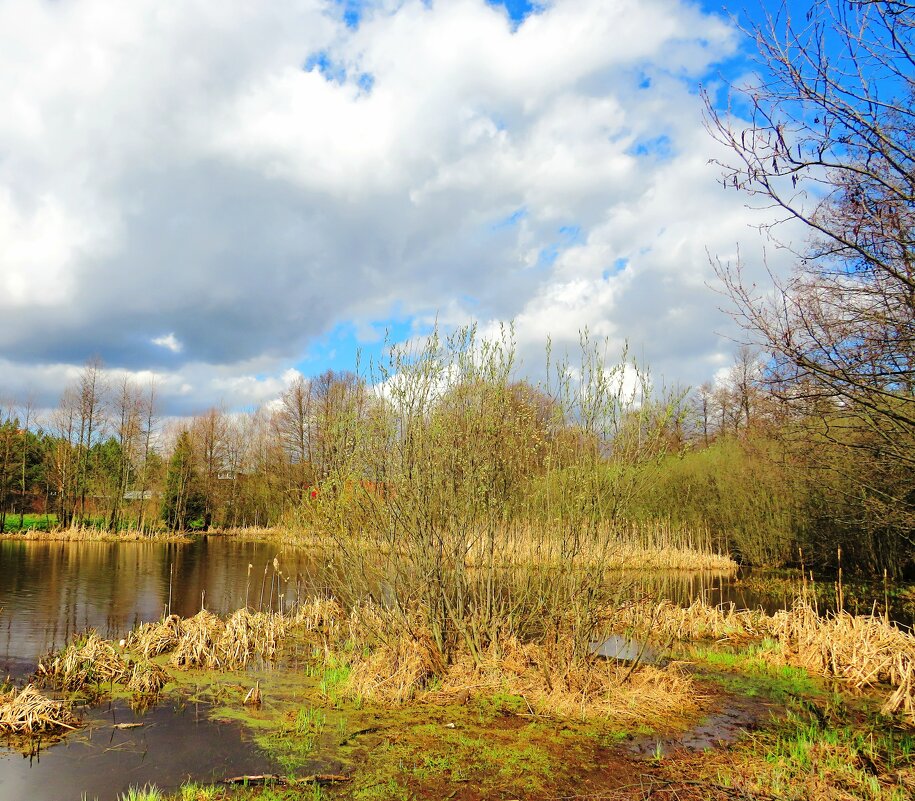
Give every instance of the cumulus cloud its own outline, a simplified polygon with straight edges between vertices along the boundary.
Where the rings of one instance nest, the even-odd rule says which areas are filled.
[[[720,365],[727,319],[717,313],[706,252],[730,254],[739,240],[758,250],[747,224],[753,216],[716,184],[712,144],[702,127],[696,85],[739,47],[737,33],[726,21],[679,0],[553,0],[518,24],[485,0],[381,0],[363,4],[357,25],[334,0],[135,2],[6,0],[0,11],[0,265],[0,351],[9,388],[35,383],[49,397],[84,359],[98,354],[112,370],[156,375],[174,413],[220,401],[241,406],[267,399],[317,338],[345,322],[359,331],[377,331],[388,318],[453,321],[516,319],[521,344],[574,340],[583,324],[619,342],[626,338],[671,378],[700,381]]]

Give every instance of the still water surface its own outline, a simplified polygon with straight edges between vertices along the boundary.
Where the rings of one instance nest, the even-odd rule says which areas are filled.
[[[306,582],[320,571],[312,555],[300,549],[283,550],[276,545],[211,538],[188,543],[31,542],[11,540],[0,541],[0,671],[20,675],[33,669],[39,657],[66,644],[72,634],[94,628],[107,638],[120,638],[138,623],[160,619],[171,601],[171,611],[183,616],[194,615],[204,602],[207,609],[221,614],[244,606],[247,588],[251,605],[259,604],[264,568],[277,558],[283,574],[291,579],[283,594],[294,593],[297,575],[304,595]],[[266,589],[263,605],[270,599]]]
[[[119,638],[139,623],[159,619],[171,604],[171,611],[185,617],[197,613],[203,603],[211,612],[226,613],[244,606],[246,597],[252,607],[266,606],[270,598],[269,579],[262,600],[261,595],[265,567],[272,578],[273,559],[277,559],[283,575],[291,580],[283,588],[284,602],[291,605],[298,589],[303,595],[322,586],[322,570],[312,551],[218,537],[212,537],[188,543],[134,542],[59,542],[0,540],[0,672],[22,675],[33,670],[39,657],[66,644],[72,635],[92,627],[108,638]],[[664,597],[686,605],[699,596],[713,603],[733,601],[742,607],[762,606],[771,612],[788,599],[761,597],[746,591],[731,573],[654,572],[646,574],[627,573],[620,581],[621,593],[627,597]],[[273,596],[273,608],[277,607],[279,591]]]

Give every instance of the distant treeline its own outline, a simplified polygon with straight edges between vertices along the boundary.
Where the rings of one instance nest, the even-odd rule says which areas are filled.
[[[428,525],[517,524],[547,525],[566,532],[655,523],[700,534],[750,564],[779,565],[805,560],[812,565],[834,565],[841,546],[844,567],[901,574],[912,567],[911,513],[914,483],[911,474],[842,439],[843,408],[820,405],[815,414],[801,414],[766,391],[764,362],[742,347],[726,377],[690,392],[653,387],[648,371],[624,353],[612,358],[584,334],[578,358],[548,365],[548,378],[537,386],[516,378],[514,343],[510,327],[493,340],[481,340],[471,327],[443,340],[436,332],[416,348],[392,347],[388,363],[366,375],[336,371],[292,381],[277,401],[253,412],[230,413],[217,409],[163,427],[154,392],[129,382],[107,387],[100,364],[90,362],[48,419],[37,421],[31,408],[9,405],[0,424],[0,522],[8,530],[34,513],[54,514],[59,524],[174,530],[283,525],[332,530],[334,526],[383,525],[375,507],[397,497],[396,509]]]

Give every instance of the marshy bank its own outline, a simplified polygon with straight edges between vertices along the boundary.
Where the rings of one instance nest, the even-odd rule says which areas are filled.
[[[602,798],[861,798],[902,800],[915,789],[911,668],[915,639],[889,622],[846,615],[820,617],[801,599],[795,609],[770,615],[696,603],[685,609],[666,603],[626,603],[606,612],[606,631],[652,638],[666,656],[665,665],[653,666],[574,655],[554,637],[506,643],[479,661],[463,648],[449,665],[438,661],[434,643],[418,622],[413,633],[387,631],[373,608],[349,609],[327,597],[307,599],[286,614],[239,611],[225,618],[202,611],[187,619],[172,617],[141,626],[120,643],[105,643],[131,661],[150,659],[170,675],[159,702],[197,703],[204,718],[231,723],[249,733],[251,753],[271,762],[266,789],[253,780],[248,787],[201,781],[179,788],[163,774],[157,782],[181,799],[278,798],[430,799],[434,798],[569,797]],[[117,705],[136,695],[90,671],[82,690],[112,694]],[[247,627],[249,648],[236,662],[226,656],[230,630]],[[79,640],[67,652],[79,653],[86,641]],[[66,651],[50,663],[66,665]],[[228,770],[223,780],[244,773]]]

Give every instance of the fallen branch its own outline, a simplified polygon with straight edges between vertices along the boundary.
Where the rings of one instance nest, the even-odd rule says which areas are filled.
[[[247,775],[222,779],[219,783],[231,785],[261,785],[276,784],[282,786],[293,786],[310,784],[315,785],[329,785],[348,782],[353,777],[342,774],[318,774],[297,778],[282,776],[275,774],[258,774],[256,775]]]

